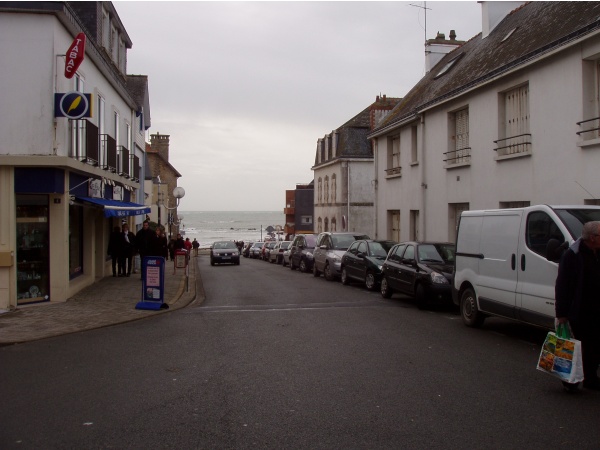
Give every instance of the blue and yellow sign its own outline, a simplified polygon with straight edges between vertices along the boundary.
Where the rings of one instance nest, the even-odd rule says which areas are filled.
[[[72,120],[83,118],[88,118],[92,117],[92,94],[87,94],[74,91],[66,93],[55,93],[55,102],[54,113],[55,117],[65,117]]]

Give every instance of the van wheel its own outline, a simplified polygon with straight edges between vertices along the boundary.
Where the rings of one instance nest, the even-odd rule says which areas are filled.
[[[391,287],[389,286],[387,278],[384,276],[381,281],[380,292],[383,298],[391,298],[393,292],[392,291]]]
[[[427,309],[428,304],[425,289],[422,284],[418,284],[416,290],[415,295],[417,308],[421,310]]]
[[[473,289],[469,288],[463,292],[461,297],[460,306],[461,315],[464,323],[468,326],[473,327],[480,327],[483,323],[486,317],[478,310],[477,306],[476,297]]]

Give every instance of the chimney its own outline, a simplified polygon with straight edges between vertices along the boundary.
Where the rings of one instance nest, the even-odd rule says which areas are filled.
[[[165,161],[169,162],[169,141],[170,135],[160,135],[160,133],[156,133],[158,134],[151,135],[151,146],[152,150],[157,152]]]
[[[486,38],[501,21],[512,11],[524,4],[526,2],[512,1],[480,1],[482,8],[482,39]]]
[[[455,30],[450,30],[450,39],[446,40],[444,33],[438,32],[436,38],[428,40],[425,45],[426,63],[426,72],[430,72],[433,67],[447,54],[456,48],[462,45],[466,41],[460,41],[456,40],[456,34]]]

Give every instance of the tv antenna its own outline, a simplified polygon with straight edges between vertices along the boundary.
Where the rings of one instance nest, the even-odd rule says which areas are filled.
[[[428,2],[424,1],[423,4],[424,5],[409,4],[410,6],[419,8],[424,10],[424,26],[425,24],[424,31],[424,38],[425,36],[424,43],[428,42],[427,41],[427,10],[431,10],[431,8],[427,8],[426,3]]]

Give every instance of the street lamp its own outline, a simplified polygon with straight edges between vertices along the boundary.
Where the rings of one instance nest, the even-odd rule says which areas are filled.
[[[177,209],[179,205],[180,200],[185,196],[185,190],[181,187],[175,187],[173,191],[173,195],[176,200],[176,207],[169,207],[167,203],[166,209],[170,211]],[[174,220],[173,213],[168,213],[169,231],[169,241],[172,236],[172,225],[174,224]],[[177,224],[179,223],[182,218],[183,217],[179,217]]]

